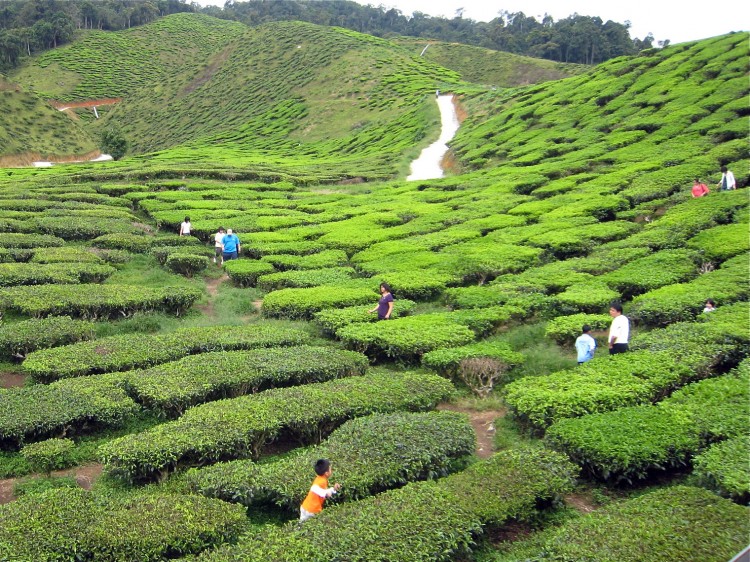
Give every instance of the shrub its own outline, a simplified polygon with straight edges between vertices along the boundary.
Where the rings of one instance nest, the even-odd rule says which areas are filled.
[[[30,261],[33,263],[59,263],[64,262],[87,263],[102,264],[103,260],[89,249],[74,247],[53,247],[49,248],[40,248],[36,249]]]
[[[107,265],[88,263],[55,263],[47,264],[25,263],[0,263],[0,286],[37,285],[54,283],[59,284],[100,283],[114,273],[115,269]]]
[[[486,359],[511,367],[524,363],[524,355],[513,351],[507,343],[496,341],[481,341],[476,343],[455,347],[434,350],[423,355],[422,362],[424,366],[435,370],[444,375],[455,378],[461,374],[461,362],[470,359]]]
[[[274,317],[284,317],[292,319],[311,319],[315,313],[325,309],[358,305],[377,302],[377,296],[374,289],[353,287],[329,287],[324,286],[308,288],[290,288],[271,292],[264,297],[262,311],[265,316]]]
[[[75,445],[73,441],[69,439],[59,439],[55,438],[23,446],[20,452],[22,456],[29,464],[34,472],[43,472],[49,476],[52,470],[66,468],[70,462],[70,454]]]
[[[698,270],[696,263],[698,255],[694,252],[683,249],[663,250],[631,262],[612,272],[606,274],[598,278],[621,294],[623,299],[630,300],[635,296],[654,289],[676,283],[687,281],[697,276]]]
[[[600,562],[670,562],[676,560],[699,560],[707,562],[725,562],[746,546],[749,527],[746,509],[700,488],[674,486],[659,490],[625,501],[614,503],[586,516],[572,520],[553,533],[533,559],[570,560],[596,560]]]
[[[166,416],[180,415],[190,406],[217,399],[234,397],[274,387],[325,381],[343,377],[364,374],[368,365],[367,358],[360,354],[328,347],[294,346],[285,348],[275,348],[247,351],[202,353],[145,370],[129,373],[124,376],[124,383],[130,395],[147,408]]]
[[[261,260],[270,264],[275,268],[281,271],[293,269],[318,269],[330,267],[339,267],[347,265],[347,254],[342,250],[324,250],[324,251],[307,255],[282,254],[266,255]]]
[[[4,233],[0,239],[0,248],[17,249],[31,249],[45,247],[59,247],[64,245],[65,241],[60,237],[43,234],[9,233]]]
[[[674,322],[685,321],[695,318],[702,310],[706,299],[710,297],[722,305],[748,299],[750,295],[750,286],[747,275],[748,255],[741,255],[724,262],[720,268],[702,275],[688,283],[674,284],[650,291],[634,299],[631,314],[632,318],[652,326],[663,326]]]
[[[168,259],[174,254],[184,254],[205,257],[210,257],[214,255],[213,250],[202,245],[198,246],[152,246],[150,252],[159,264],[166,265]]]
[[[523,423],[540,430],[559,420],[641,404],[647,404],[662,398],[671,391],[689,382],[695,375],[690,365],[675,360],[669,352],[663,351],[658,353],[638,352],[595,359],[572,370],[563,371],[540,377],[525,377],[506,386],[505,400],[515,417]]]
[[[182,252],[176,252],[170,254],[166,259],[165,266],[172,271],[176,273],[191,277],[195,274],[207,268],[209,264],[209,258],[205,256]]]
[[[703,260],[717,264],[736,256],[747,253],[750,249],[750,237],[748,237],[748,223],[739,223],[717,226],[700,232],[687,241],[687,246],[701,252]]]
[[[468,553],[473,535],[481,532],[481,523],[470,511],[454,503],[455,497],[447,493],[434,482],[418,482],[359,501],[325,508],[322,513],[300,525],[290,523],[283,527],[268,526],[245,535],[237,545],[217,549],[205,553],[199,558],[200,562],[258,561],[277,562],[323,562],[333,560],[345,560],[349,562],[448,562]]]
[[[116,381],[100,376],[66,380],[48,385],[34,385],[30,387],[8,389],[2,393],[2,407],[0,411],[0,446],[16,448],[28,441],[73,434],[88,429],[119,426],[139,412],[140,408],[118,385]]]
[[[399,298],[405,298],[420,301],[430,300],[444,291],[447,284],[451,281],[452,276],[444,273],[440,273],[427,270],[405,272],[391,272],[383,274],[377,274],[372,278],[377,286],[384,282],[388,283],[392,288],[394,295]]]
[[[185,495],[131,494],[118,497],[99,496],[83,490],[62,488],[21,497],[16,501],[0,507],[0,558],[11,560],[126,560],[157,561],[178,555],[197,554],[209,546],[233,541],[249,527],[243,508],[208,498]]]
[[[466,553],[472,542],[472,535],[480,533],[484,524],[498,525],[510,520],[527,519],[534,514],[536,505],[541,502],[548,502],[570,490],[575,468],[558,454],[540,449],[501,452],[486,460],[477,462],[468,469],[436,482],[418,482],[355,502],[330,507],[301,526],[293,522],[284,527],[266,528],[245,536],[237,545],[205,553],[200,559],[209,562],[222,562],[231,560],[289,562],[340,560],[355,562],[428,562],[453,560]]]
[[[340,267],[338,268],[315,269],[301,270],[292,270],[262,275],[258,277],[256,285],[262,290],[269,291],[287,288],[314,287],[327,285],[331,286],[331,290],[335,290],[335,286],[344,284],[350,280],[355,273],[353,268],[349,267]]]
[[[243,259],[227,261],[224,265],[224,269],[227,274],[234,284],[240,287],[254,287],[259,276],[269,274],[274,272],[274,266],[269,263],[262,261]]]
[[[626,480],[643,479],[655,470],[666,470],[687,465],[707,442],[750,433],[750,420],[745,416],[737,416],[737,412],[744,408],[750,399],[750,387],[747,376],[728,375],[715,379],[710,379],[689,385],[656,406],[638,406],[605,413],[588,415],[581,418],[562,420],[552,425],[547,432],[547,438],[554,447],[563,450],[589,474],[601,479]]]
[[[301,330],[268,325],[248,325],[228,327],[187,328],[164,334],[129,334],[106,337],[95,340],[30,353],[23,365],[24,370],[39,381],[46,382],[63,378],[146,367],[175,360],[191,354],[212,351],[244,349],[300,344],[308,340],[307,334]]]
[[[440,377],[408,373],[398,374],[374,374],[288,388],[269,390],[258,394],[214,402],[189,409],[179,420],[160,425],[151,430],[117,439],[102,446],[98,453],[110,472],[132,480],[163,475],[179,467],[231,458],[257,456],[264,445],[284,432],[308,441],[317,441],[349,418],[380,412],[429,409],[452,394],[452,385]]]
[[[564,316],[559,316],[554,318],[548,322],[545,328],[545,336],[550,338],[560,345],[572,345],[575,340],[581,333],[583,325],[589,325],[595,331],[608,329],[612,319],[608,314],[588,314],[583,313]]]
[[[153,244],[154,246],[154,238],[149,236],[133,234],[105,234],[94,239],[90,243],[95,247],[105,249],[125,250],[134,253],[147,253]]]
[[[350,324],[338,330],[336,334],[348,347],[372,356],[384,356],[409,361],[418,361],[424,353],[440,348],[464,345],[474,340],[475,336],[471,330],[454,322],[442,315],[418,315],[371,323],[362,323]]]
[[[750,438],[745,434],[712,445],[704,452],[694,458],[694,471],[702,485],[734,500],[744,505],[750,498],[750,465],[747,461],[750,456]]]
[[[293,513],[297,511],[308,490],[314,463],[319,458],[335,459],[335,479],[344,483],[341,490],[331,501],[336,502],[356,500],[415,481],[439,477],[461,468],[461,459],[473,453],[476,446],[476,437],[473,429],[465,415],[451,412],[431,412],[427,413],[406,413],[376,414],[348,421],[335,431],[321,444],[270,464],[256,464],[248,460],[232,461],[201,469],[191,469],[185,476],[192,489],[206,496],[241,503],[247,506],[258,503],[274,503]]]
[[[73,319],[68,316],[54,316],[44,319],[32,319],[11,324],[0,325],[0,356],[6,357],[23,358],[29,353],[40,349],[53,347],[94,338],[94,326],[91,322]]]
[[[56,315],[66,315],[94,319],[130,316],[136,312],[160,310],[179,315],[189,308],[202,294],[195,289],[183,287],[148,288],[140,286],[116,285],[82,284],[78,285],[47,285],[4,288],[0,289],[0,308],[11,309],[30,316],[37,317]]]
[[[563,292],[555,296],[563,312],[576,313],[584,313],[593,314],[599,311],[606,309],[612,301],[620,298],[620,294],[598,281],[590,283],[570,286]]]
[[[373,322],[377,321],[377,314],[367,312],[372,308],[369,306],[357,306],[337,309],[323,310],[314,314],[314,321],[329,333],[333,334],[339,329],[349,324],[365,322]],[[393,319],[408,315],[412,312],[416,304],[414,301],[399,298],[394,300],[394,305],[391,317]]]
[[[104,235],[116,233],[130,233],[136,231],[130,219],[112,218],[113,210],[108,210],[109,216],[105,217],[85,216],[42,216],[32,220],[36,230],[45,234],[57,236],[66,240],[89,240]]]

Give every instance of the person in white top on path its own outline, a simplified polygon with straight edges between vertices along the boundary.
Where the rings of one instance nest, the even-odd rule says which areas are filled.
[[[190,218],[186,216],[184,221],[181,223],[179,231],[179,235],[182,236],[189,236],[191,232],[191,227]]]
[[[629,331],[630,327],[628,318],[624,316],[622,306],[619,302],[615,301],[610,306],[609,313],[613,320],[610,327],[609,336],[609,354],[611,355],[628,352]]]
[[[217,232],[214,237],[215,243],[215,255],[213,259],[213,263],[217,263],[217,257],[220,261],[220,265],[224,266],[223,265],[223,239],[225,235],[225,230],[223,226],[220,226]]]

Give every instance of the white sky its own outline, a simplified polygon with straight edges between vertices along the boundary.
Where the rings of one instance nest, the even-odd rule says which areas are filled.
[[[354,0],[360,4],[395,8],[408,16],[417,11],[433,16],[455,17],[457,8],[464,8],[463,18],[479,21],[489,21],[495,18],[500,11],[521,12],[528,16],[535,16],[539,22],[546,12],[557,21],[575,13],[586,16],[599,17],[604,21],[611,20],[620,23],[631,22],[630,36],[643,39],[650,31],[657,42],[668,38],[673,44],[726,34],[731,31],[750,30],[750,4],[745,0],[712,0],[705,2],[691,3],[674,0],[620,0],[616,1],[578,0]],[[224,0],[196,0],[197,4],[224,6]]]

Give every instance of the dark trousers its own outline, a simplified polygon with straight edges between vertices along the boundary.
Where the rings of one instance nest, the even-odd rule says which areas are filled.
[[[224,252],[223,255],[223,260],[226,261],[237,259],[238,259],[238,254],[235,250],[235,252]]]
[[[615,343],[609,350],[609,354],[612,355],[628,352],[629,348],[627,343]]]

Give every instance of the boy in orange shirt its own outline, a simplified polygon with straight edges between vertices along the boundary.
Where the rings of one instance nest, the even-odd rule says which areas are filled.
[[[328,488],[328,480],[332,473],[331,462],[326,459],[320,459],[314,464],[314,469],[317,475],[312,484],[309,493],[301,505],[300,510],[300,523],[316,515],[322,511],[325,499],[329,498],[339,491],[341,485],[337,483],[332,487]]]

